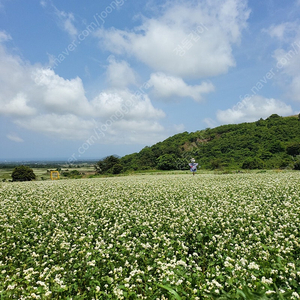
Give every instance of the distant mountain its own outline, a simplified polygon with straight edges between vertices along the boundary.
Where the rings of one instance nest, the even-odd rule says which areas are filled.
[[[125,170],[159,169],[189,169],[188,163],[193,156],[203,169],[234,169],[243,168],[256,169],[265,168],[269,169],[278,168],[293,168],[298,159],[297,157],[300,153],[300,120],[298,116],[283,117],[273,114],[265,120],[261,119],[255,122],[229,125],[223,125],[212,129],[208,128],[204,130],[189,133],[185,132],[175,135],[150,147],[145,147],[139,152],[124,156],[120,160]]]

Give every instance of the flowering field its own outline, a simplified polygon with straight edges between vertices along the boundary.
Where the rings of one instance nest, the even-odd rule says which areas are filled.
[[[300,292],[300,180],[299,173],[277,173],[218,175],[155,175],[46,182],[0,183],[0,299],[214,299],[298,299]]]

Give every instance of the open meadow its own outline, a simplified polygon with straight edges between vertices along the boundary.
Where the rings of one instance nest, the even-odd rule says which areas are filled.
[[[211,299],[299,299],[300,291],[300,173],[290,172],[251,173],[218,175],[214,174],[192,174],[143,175],[105,178],[26,182],[0,182],[0,299]]]

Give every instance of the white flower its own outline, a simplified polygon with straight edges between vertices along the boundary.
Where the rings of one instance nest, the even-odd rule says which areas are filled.
[[[254,269],[259,270],[259,264],[258,266],[255,262],[251,262],[248,266],[249,269]]]
[[[7,290],[13,290],[14,289],[16,285],[12,284],[14,285],[8,285]]]
[[[272,294],[277,292],[270,290],[266,291],[266,293],[267,295]]]
[[[86,264],[90,266],[95,266],[95,260],[91,261],[90,261]]]
[[[262,282],[263,283],[268,284],[272,284],[273,282],[272,278],[267,279],[263,276],[261,280]]]
[[[180,284],[184,281],[180,279],[175,283],[177,286],[182,285]]]

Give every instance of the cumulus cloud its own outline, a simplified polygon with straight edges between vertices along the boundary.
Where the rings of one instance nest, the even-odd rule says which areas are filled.
[[[22,93],[18,93],[15,97],[11,99],[11,101],[4,103],[3,104],[0,108],[0,114],[4,114],[6,115],[23,117],[27,116],[29,117],[35,115],[36,111],[34,107],[29,107],[27,103],[26,95]]]
[[[136,75],[134,71],[127,62],[123,60],[121,61],[116,61],[115,57],[111,55],[108,59],[109,64],[106,71],[108,84],[112,87],[119,88],[124,88],[130,85],[135,85],[136,83]]]
[[[96,34],[101,41],[101,46],[116,54],[122,54],[126,53],[135,57],[155,70],[165,72],[177,76],[193,78],[199,78],[209,76],[214,76],[228,72],[229,68],[235,66],[235,62],[232,53],[232,46],[240,41],[241,33],[246,26],[246,22],[249,15],[245,0],[226,0],[221,3],[207,0],[196,3],[178,3],[167,6],[160,17],[156,18],[143,18],[143,23],[132,30],[121,30],[113,28],[107,30],[103,28],[99,29]]]
[[[39,132],[63,139],[71,139],[69,140],[78,139],[85,139],[88,135],[90,131],[95,127],[94,123],[91,119],[87,119],[81,118],[73,114],[58,115],[54,113],[45,113],[47,114],[37,115],[31,118],[23,118],[15,119],[16,124],[31,131]]]
[[[23,90],[31,84],[31,80],[28,75],[27,70],[31,68],[25,64],[18,56],[14,56],[6,52],[5,47],[0,44],[0,83],[1,81],[0,97],[1,109],[8,110],[12,112],[12,106],[11,102],[22,101],[24,105],[28,106],[28,99],[24,100],[17,100],[17,98],[24,97],[25,93],[22,94]]]
[[[210,82],[203,82],[199,85],[189,85],[184,82],[180,77],[170,76],[163,73],[154,73],[150,75],[150,79],[148,82],[150,86],[152,86],[157,97],[169,98],[174,97],[189,97],[196,101],[202,101],[202,94],[210,93],[210,92],[214,91],[214,85]]]
[[[155,119],[159,119],[165,117],[165,113],[161,110],[154,108],[149,97],[145,94],[137,93],[133,93],[127,89],[120,90],[107,90],[101,93],[91,101],[91,105],[93,109],[95,117],[107,117],[112,116],[118,112],[122,112],[122,119],[127,120]]]
[[[299,87],[300,77],[299,71],[300,65],[300,34],[299,25],[296,23],[283,23],[278,25],[271,27],[271,31],[269,32],[272,37],[279,37],[281,40],[281,47],[274,50],[273,55],[276,65],[277,71],[280,71],[277,76],[277,84],[283,88],[286,92],[287,97],[296,101],[300,101]],[[272,34],[273,30],[275,33]]]
[[[220,123],[224,124],[233,123],[252,122],[257,120],[260,118],[264,118],[268,117],[272,114],[277,114],[283,116],[285,116],[293,114],[293,111],[290,105],[288,105],[282,101],[271,98],[265,98],[259,95],[255,95],[240,102],[232,108],[225,110],[217,110],[217,119]]]
[[[54,70],[24,63],[20,57],[9,54],[0,43],[0,81],[2,85],[0,92],[0,114],[11,118],[13,122],[23,128],[63,139],[86,139],[99,125],[105,132],[105,136],[98,141],[104,143],[110,141],[117,142],[127,137],[127,142],[138,140],[142,143],[143,139],[143,134],[147,134],[149,141],[164,135],[164,128],[157,122],[166,115],[162,110],[155,108],[147,94],[140,90],[132,91],[124,86],[118,88],[102,90],[94,99],[87,99],[82,81],[79,77],[71,79],[66,79],[56,74]],[[122,61],[120,66],[115,66],[128,70],[129,66]],[[133,131],[134,124],[138,127]]]
[[[88,100],[85,96],[85,92],[82,81],[79,77],[75,78],[76,79],[67,80],[55,74],[54,70],[48,69],[39,68],[35,68],[32,72],[32,78],[34,81],[34,88],[31,93],[32,99],[36,99],[37,104],[47,111],[50,111],[58,114],[69,113],[74,113],[80,115],[85,115],[89,113],[90,109]]]

